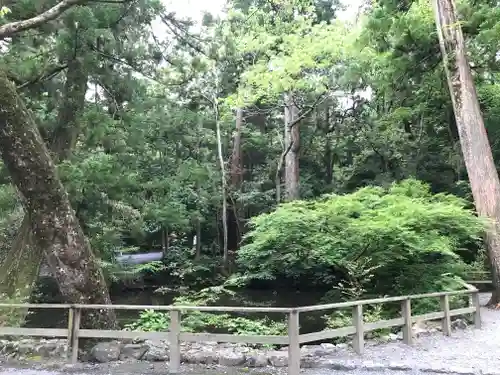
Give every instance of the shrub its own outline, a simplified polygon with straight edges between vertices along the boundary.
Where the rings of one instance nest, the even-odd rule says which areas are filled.
[[[432,194],[427,185],[415,180],[407,180],[394,184],[388,189],[377,187],[367,187],[347,195],[327,195],[312,201],[295,201],[281,205],[274,212],[257,216],[251,220],[251,231],[245,236],[245,244],[239,251],[237,260],[244,280],[286,280],[301,285],[330,288],[339,287],[351,298],[359,298],[364,295],[397,295],[456,289],[461,287],[460,278],[455,275],[462,262],[456,252],[463,247],[480,246],[484,225],[467,206],[467,202],[457,197],[446,194]]]
[[[267,317],[259,319],[240,316],[233,316],[229,314],[206,313],[197,311],[190,311],[182,314],[181,319],[181,331],[191,332],[230,333],[244,335],[282,335],[287,333],[287,323],[273,321]],[[169,314],[152,310],[144,310],[140,315],[138,320],[126,326],[126,330],[157,331],[168,331],[170,320]],[[185,306],[194,305],[201,306],[213,303],[224,293],[232,293],[220,287],[214,287],[205,289],[188,297],[179,297],[175,299],[174,305]]]

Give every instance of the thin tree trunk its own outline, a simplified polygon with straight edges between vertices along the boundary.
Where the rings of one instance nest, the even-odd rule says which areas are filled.
[[[294,101],[294,98],[292,94],[287,94],[285,97],[285,126],[284,147],[286,151],[284,163],[285,165],[285,182],[286,198],[288,201],[300,199],[299,163],[300,138],[299,124],[295,123],[298,118],[298,109]]]
[[[243,122],[243,110],[239,107],[236,112],[235,127],[235,131],[233,139],[233,146],[231,159],[230,176],[231,185],[230,189],[231,193],[239,193],[241,190],[241,186],[243,178],[242,156],[241,145],[241,137]],[[228,248],[233,252],[238,250],[241,239],[241,231],[240,208],[237,200],[231,195],[231,211],[228,226],[228,238]]]
[[[12,179],[22,196],[24,205],[33,231],[33,245],[43,252],[56,279],[62,294],[68,302],[90,304],[112,304],[105,280],[99,265],[71,207],[68,195],[58,177],[55,165],[31,115],[19,96],[14,85],[10,82],[5,74],[0,72],[0,147],[4,163]],[[116,327],[116,320],[112,309],[86,313],[83,322],[84,326]]]
[[[80,59],[74,58],[68,64],[63,100],[59,108],[57,124],[51,144],[51,149],[55,161],[63,160],[70,156],[81,128],[79,119],[84,108],[87,89],[88,76]],[[29,298],[39,274],[40,267],[43,260],[43,251],[32,244],[31,231],[29,216],[25,215],[20,226],[16,237],[5,260],[0,266],[0,286],[7,286],[1,289],[10,296],[16,295],[21,301]]]
[[[454,1],[450,0],[434,0],[434,8],[437,30],[449,88],[451,96],[463,155],[470,182],[473,197],[478,215],[489,219],[489,226],[486,233],[486,242],[491,268],[495,292],[489,304],[498,304],[500,295],[500,182],[493,158],[477,96],[476,90],[467,57],[464,40]]]
[[[232,154],[231,163],[231,183],[233,188],[237,189],[240,187],[242,178],[241,153],[241,135],[243,119],[243,110],[239,107],[236,112],[235,131]]]
[[[220,165],[221,173],[221,182],[222,204],[222,214],[223,236],[223,263],[225,268],[227,269],[229,265],[228,242],[227,202],[227,185],[225,165],[223,156],[222,143],[222,139],[217,104],[218,103],[214,102],[214,108],[216,119],[217,146],[218,150],[218,156]]]
[[[329,129],[330,117],[330,113],[329,108],[330,107],[326,106],[325,111],[325,130],[326,128],[325,135],[326,140],[325,143],[324,159],[325,173],[325,183],[328,188],[332,188],[333,178],[334,156],[331,141],[331,135]]]

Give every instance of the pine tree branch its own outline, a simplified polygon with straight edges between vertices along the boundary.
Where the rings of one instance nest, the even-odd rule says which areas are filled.
[[[63,0],[51,8],[44,12],[34,17],[24,20],[12,22],[6,24],[0,27],[0,40],[10,37],[20,32],[35,28],[45,23],[53,20],[59,17],[63,13],[70,8],[76,5],[82,4],[87,2],[87,0]]]

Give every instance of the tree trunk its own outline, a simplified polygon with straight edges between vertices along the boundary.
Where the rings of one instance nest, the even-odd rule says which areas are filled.
[[[33,245],[43,252],[56,279],[62,294],[68,302],[88,304],[111,304],[107,286],[98,263],[71,207],[68,195],[58,177],[55,165],[28,110],[17,93],[15,86],[8,79],[2,71],[0,77],[0,146],[3,161],[12,179],[22,196],[24,206],[28,216],[32,230]],[[116,320],[112,310],[88,312],[83,319],[84,326],[115,327]]]
[[[231,184],[234,189],[239,189],[242,181],[242,176],[241,153],[241,137],[243,118],[243,110],[239,107],[236,112],[235,131],[233,141],[233,147],[231,161]]]
[[[228,218],[227,211],[228,213],[227,204],[227,190],[226,169],[223,155],[222,144],[222,138],[219,117],[217,104],[214,99],[214,109],[216,120],[217,147],[218,151],[218,155],[221,172],[221,182],[222,204],[222,215],[223,237],[223,263],[226,270],[229,266],[228,239]]]
[[[231,159],[230,176],[231,185],[230,188],[231,193],[239,193],[241,189],[241,185],[243,178],[242,156],[241,145],[241,135],[243,123],[243,110],[239,107],[236,112],[235,129],[233,140],[233,146]],[[241,239],[241,233],[240,206],[237,199],[235,199],[233,194],[231,194],[231,209],[229,213],[228,224],[228,248],[233,254],[238,250]]]
[[[495,292],[489,304],[498,304],[500,295],[500,184],[483,120],[472,75],[466,54],[464,38],[460,26],[454,0],[434,0],[434,8],[437,30],[449,88],[452,100],[461,147],[467,171],[476,208],[478,215],[489,219],[489,226],[486,233],[486,242],[491,268]]]
[[[39,274],[40,266],[43,260],[43,251],[32,244],[31,231],[29,216],[25,215],[20,226],[16,237],[4,262],[0,266],[0,285],[3,292],[20,300],[29,299]],[[57,161],[63,160],[70,156],[81,128],[79,119],[84,108],[88,77],[80,60],[76,58],[71,60],[68,64],[63,100],[59,108],[57,124],[51,144],[51,150],[54,154],[53,158]]]
[[[285,158],[285,180],[286,200],[290,201],[293,200],[300,199],[299,165],[300,138],[299,125],[297,122],[298,116],[298,109],[294,101],[294,98],[292,94],[287,94],[285,97],[285,111],[284,115],[285,119],[285,134],[284,138]]]

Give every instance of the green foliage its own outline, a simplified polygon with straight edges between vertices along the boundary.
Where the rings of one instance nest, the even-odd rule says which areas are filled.
[[[13,308],[5,307],[0,307],[0,327],[20,327],[25,323],[27,315],[31,313],[26,309]],[[5,304],[20,304],[27,303],[30,301],[25,297],[26,293],[21,290],[16,290],[16,292],[11,295],[8,295],[4,293],[0,293],[0,303]]]
[[[285,334],[287,330],[287,326],[285,322],[273,321],[267,317],[259,319],[241,316],[234,316],[230,314],[212,313],[208,313],[197,311],[188,311],[181,314],[181,330],[187,332],[231,333],[241,335],[281,335]],[[168,313],[159,312],[152,310],[146,310],[141,313],[138,320],[126,326],[126,330],[157,331],[167,331],[170,323],[170,318]],[[215,303],[223,293],[231,293],[224,289],[219,287],[217,288],[208,288],[204,289],[199,292],[187,297],[179,297],[175,299],[174,305],[183,306],[201,306]]]
[[[346,311],[338,310],[333,313],[328,315],[322,316],[325,321],[327,329],[333,329],[345,327],[352,326],[352,312],[347,313]],[[387,319],[388,314],[383,309],[382,305],[378,304],[373,306],[364,306],[363,314],[364,322],[367,323],[372,323],[377,322],[381,320]],[[390,329],[379,329],[371,332],[374,337],[379,337],[390,333]],[[341,340],[343,341],[347,341],[347,337],[342,337]]]
[[[284,204],[271,213],[252,218],[252,229],[246,236],[246,244],[239,250],[238,264],[248,278],[273,280],[284,278],[295,282],[308,280],[310,285],[329,287],[340,284],[359,290],[358,295],[366,293],[398,295],[440,290],[451,290],[459,287],[458,281],[450,273],[455,265],[461,262],[456,252],[467,243],[480,243],[483,224],[466,206],[466,202],[459,198],[445,194],[433,195],[425,184],[415,180],[407,180],[387,188],[367,187],[351,194],[339,195],[327,195],[315,201],[298,201]]]
[[[427,1],[413,1],[406,4],[375,0],[357,23],[333,18],[340,7],[336,1],[284,0],[277,1],[241,0],[230,2],[227,16],[220,20],[206,16],[206,24],[194,33],[191,21],[176,18],[157,0],[142,0],[129,9],[127,4],[95,3],[70,9],[58,20],[16,36],[5,45],[0,61],[27,103],[48,146],[65,120],[66,83],[75,81],[64,66],[76,59],[82,66],[79,73],[89,88],[76,122],[80,126],[71,156],[57,166],[81,225],[110,280],[139,278],[140,274],[158,275],[164,289],[193,289],[216,285],[246,288],[254,279],[267,281],[271,289],[282,284],[295,287],[325,288],[325,302],[373,295],[396,294],[456,289],[471,271],[484,270],[481,244],[482,225],[470,211],[472,199],[459,147],[456,126],[444,77],[431,8]],[[499,8],[493,4],[464,1],[460,5],[468,50],[495,159],[500,158],[500,91],[498,83]],[[300,185],[303,201],[291,202],[275,209],[277,184],[283,190],[278,169],[283,153],[283,94],[293,90],[301,116]],[[235,123],[234,108],[244,106],[241,153],[241,184],[234,184],[228,172],[228,194],[231,256],[237,259],[238,273],[223,264],[222,205],[215,122],[221,126],[223,158],[231,171]],[[0,171],[0,262],[6,257],[23,216],[21,202],[4,169]],[[271,321],[255,327],[244,316],[230,322],[225,315],[189,314],[184,317],[186,328],[262,332]],[[154,251],[166,250],[164,261],[126,269],[116,264],[116,254]],[[0,23],[28,18],[40,11],[38,1],[25,0],[0,9]],[[169,322],[146,311],[140,321],[146,329],[158,330]],[[153,35],[158,17],[171,35]],[[438,301],[419,301],[415,308],[425,312]],[[202,305],[220,295],[212,292],[195,300]],[[252,225],[240,249],[238,231],[244,232]],[[191,304],[195,297],[176,301]],[[232,219],[233,208],[238,214],[238,221]],[[195,234],[200,247],[192,246]]]

